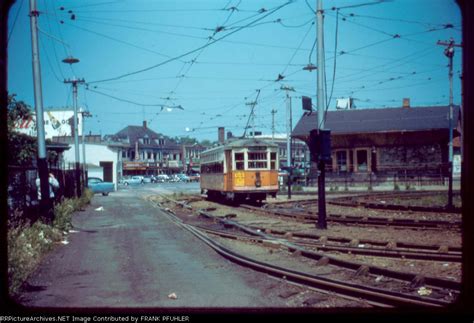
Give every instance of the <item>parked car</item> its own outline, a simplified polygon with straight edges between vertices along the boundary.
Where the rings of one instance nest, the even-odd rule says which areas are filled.
[[[102,195],[106,196],[111,192],[115,191],[115,187],[114,183],[108,182],[104,182],[102,179],[94,177],[89,177],[88,180],[88,186],[90,190],[94,193],[102,193]]]
[[[123,184],[127,186],[131,184],[142,184],[143,182],[143,176],[131,176],[133,177],[123,179]]]
[[[183,182],[190,182],[190,177],[184,174],[176,174],[176,175],[178,179],[178,181]]]
[[[160,174],[156,176],[155,177],[155,181],[158,182],[167,182],[171,179],[170,178],[168,175],[164,174]]]
[[[153,175],[147,175],[143,177],[143,182],[146,183],[154,183],[155,181],[155,179]]]

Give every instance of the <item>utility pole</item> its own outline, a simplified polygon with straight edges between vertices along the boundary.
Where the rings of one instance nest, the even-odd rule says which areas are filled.
[[[91,117],[92,115],[87,111],[81,108],[80,112],[82,117],[81,120],[82,120],[81,124],[82,142],[82,151],[83,159],[82,157],[83,165],[83,181],[84,185],[87,185],[87,178],[86,173],[85,171],[87,167],[86,160],[85,141],[85,133],[84,129],[85,117]]]
[[[45,140],[44,119],[42,89],[39,51],[38,40],[38,20],[39,12],[37,9],[37,5],[36,0],[30,0],[30,20],[32,44],[32,56],[35,106],[37,135],[38,153],[37,165],[38,169],[38,176],[40,180],[40,191],[41,193],[40,208],[42,212],[48,212],[51,205],[50,195],[48,167],[46,157],[47,157]]]
[[[291,91],[295,92],[294,88],[287,86],[281,86],[280,90],[281,89],[286,91],[286,95],[287,101],[286,105],[287,107],[286,111],[287,115],[287,164],[289,173],[288,178],[287,185],[288,183],[288,199],[291,199],[292,174],[291,148],[291,139],[292,123],[292,119],[291,98],[288,92]]]
[[[272,116],[272,141],[274,141],[275,129],[275,113],[278,112],[274,109],[271,110]]]
[[[317,18],[317,63],[318,67],[317,84],[317,97],[318,123],[317,127],[318,131],[325,128],[325,122],[324,118],[326,101],[325,94],[325,59],[324,50],[323,11],[322,0],[317,0],[317,10],[316,14]],[[327,229],[326,216],[325,187],[325,162],[321,156],[318,156],[319,159],[318,164],[319,171],[318,182],[318,217],[317,228],[322,229]]]
[[[80,187],[81,182],[80,159],[79,147],[78,130],[78,122],[77,99],[77,84],[85,83],[84,79],[76,79],[75,76],[72,80],[70,79],[65,80],[64,83],[71,83],[73,90],[73,99],[74,121],[73,125],[74,129],[74,134],[75,156],[75,167],[76,187],[76,191],[77,197],[81,197],[81,185]]]
[[[453,59],[455,50],[454,47],[463,47],[459,44],[455,44],[454,40],[452,37],[448,42],[438,41],[437,44],[442,46],[446,46],[444,53],[449,59],[449,83],[450,87],[449,102],[449,146],[448,145],[449,152],[448,156],[449,165],[448,169],[449,173],[448,178],[448,202],[445,208],[452,209],[453,207],[453,113]]]

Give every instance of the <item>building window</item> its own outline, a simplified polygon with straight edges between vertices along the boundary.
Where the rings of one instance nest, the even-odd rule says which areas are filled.
[[[338,151],[336,152],[337,170],[340,171],[347,171],[347,152],[345,151]]]
[[[367,155],[367,150],[357,150],[356,152],[357,162],[357,166],[359,171],[367,171],[368,169],[367,164],[368,160]]]
[[[251,169],[266,169],[267,167],[267,157],[266,152],[249,152],[248,155],[248,168]]]
[[[150,144],[150,140],[148,136],[145,136],[143,139],[143,143],[146,144]]]
[[[235,153],[234,157],[235,159],[236,166],[236,170],[244,170],[244,153]]]

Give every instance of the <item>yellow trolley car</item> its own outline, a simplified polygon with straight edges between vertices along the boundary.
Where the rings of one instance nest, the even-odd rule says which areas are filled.
[[[201,174],[200,185],[202,193],[207,193],[208,199],[221,199],[223,198],[237,202],[242,202],[248,199],[255,201],[263,201],[268,195],[276,197],[278,189],[278,168],[279,170],[278,146],[273,143],[259,139],[246,138],[232,141],[220,146],[205,151],[201,153]]]

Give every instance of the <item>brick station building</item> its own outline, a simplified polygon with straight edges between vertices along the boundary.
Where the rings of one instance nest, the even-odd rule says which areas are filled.
[[[352,180],[376,177],[403,176],[411,175],[441,177],[447,176],[449,133],[449,106],[409,107],[409,100],[404,99],[404,107],[372,109],[353,109],[328,111],[326,117],[325,128],[331,130],[331,151],[332,161],[327,167],[328,179],[340,177],[348,177]],[[292,133],[293,137],[303,140],[308,144],[309,132],[317,127],[317,111],[305,113],[298,122]],[[460,160],[460,106],[454,106],[453,124],[454,160]],[[311,174],[316,172],[314,162]]]

